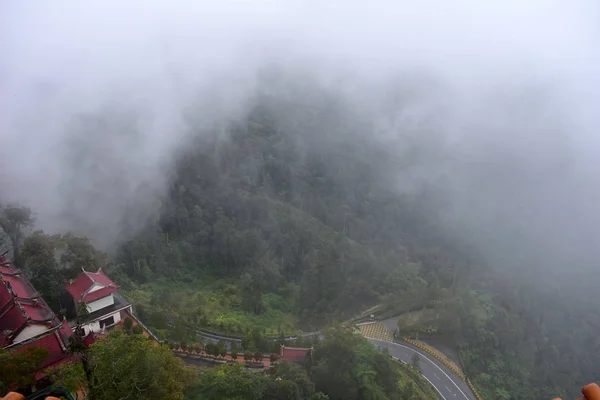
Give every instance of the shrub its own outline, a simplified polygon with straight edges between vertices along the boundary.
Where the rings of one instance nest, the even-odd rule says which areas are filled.
[[[133,326],[133,320],[131,317],[127,316],[123,321],[123,325],[124,329],[128,332],[130,332]]]
[[[132,328],[133,335],[134,334],[138,334],[139,335],[143,334],[143,328],[141,326],[137,325]]]

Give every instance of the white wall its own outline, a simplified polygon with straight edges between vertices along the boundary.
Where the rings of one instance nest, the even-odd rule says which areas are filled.
[[[33,324],[28,326],[15,337],[14,342],[18,342],[29,339],[42,333],[43,333],[48,330],[48,327],[44,325],[37,324]]]
[[[98,284],[94,284],[92,288],[89,291],[89,293],[102,289],[104,286]]]
[[[84,326],[85,335],[86,335],[91,331],[96,333],[101,331],[102,327],[100,325],[100,320],[111,317],[111,315],[114,319],[114,324],[117,324],[121,319],[120,311],[116,311],[118,312],[111,313],[104,316],[98,320]],[[110,326],[106,326],[106,328],[111,328],[109,327],[113,325],[108,325]]]
[[[114,302],[113,293],[108,296],[86,304],[89,312],[93,312],[111,305],[115,303]]]

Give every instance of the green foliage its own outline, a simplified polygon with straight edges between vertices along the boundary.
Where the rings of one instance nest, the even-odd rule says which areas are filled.
[[[88,384],[85,372],[82,363],[75,363],[73,364],[64,364],[57,367],[52,370],[49,375],[55,385],[61,386],[74,393],[80,390],[86,390]]]
[[[245,371],[241,364],[229,365],[225,364],[220,366],[207,369],[202,372],[198,380],[186,393],[185,399],[190,400],[221,400],[225,399],[248,400],[257,400],[268,399],[267,395],[274,381],[271,377],[261,374]]]
[[[226,343],[222,340],[220,340],[217,345],[217,355],[220,355],[221,357],[225,357],[227,353],[227,348]]]
[[[133,320],[131,317],[127,316],[123,321],[123,327],[126,331],[130,331],[132,329],[133,325]]]
[[[72,302],[64,290],[63,286],[65,282],[76,277],[83,268],[94,271],[104,266],[106,262],[106,255],[94,248],[89,239],[69,233],[62,235],[52,235],[46,234],[42,231],[35,231],[24,240],[21,252],[21,261],[25,265],[29,278],[36,289],[44,294],[44,298],[55,312],[63,309],[64,304]]]
[[[216,399],[267,400],[277,399],[282,400],[295,400],[312,399],[314,394],[314,386],[303,369],[295,364],[282,364],[270,373],[258,373],[245,370],[241,364],[235,365],[224,365],[204,370],[199,379],[186,393],[186,399],[192,400],[199,399],[207,400]],[[316,399],[327,399],[322,396]]]
[[[10,236],[14,251],[14,257],[19,264],[21,262],[20,251],[25,234],[25,230],[33,225],[35,220],[31,208],[14,205],[9,205],[6,207],[0,207],[0,224],[6,233]]]
[[[238,346],[236,342],[231,342],[230,348],[230,352],[231,356],[233,359],[237,359],[238,355]]]
[[[22,350],[11,352],[0,348],[0,382],[6,386],[13,384],[20,388],[25,387],[35,382],[34,375],[37,370],[39,365],[48,357],[49,353],[47,349],[38,347],[28,347]]]
[[[453,206],[441,204],[440,185],[430,184],[397,193],[395,182],[413,177],[417,158],[431,156],[422,145],[438,139],[424,132],[417,141],[408,140],[400,153],[370,138],[372,126],[359,118],[361,113],[318,84],[299,87],[282,79],[279,87],[256,96],[244,117],[201,132],[177,154],[158,220],[149,223],[115,251],[111,276],[125,288],[124,293],[136,306],[140,318],[163,338],[190,342],[195,331],[202,328],[243,337],[245,358],[257,351],[278,351],[266,337],[296,333],[298,326],[310,331],[332,320],[344,320],[380,302],[377,316],[383,318],[402,314],[399,327],[403,334],[439,339],[458,350],[466,371],[487,398],[535,399],[573,393],[584,383],[594,380],[600,343],[597,337],[600,315],[597,301],[575,298],[561,290],[544,292],[521,282],[521,276],[500,275],[486,267],[487,260],[457,233],[449,230],[442,211]],[[411,374],[382,361],[359,340],[333,331],[311,371],[316,384],[331,398],[412,398],[423,393],[402,375]],[[49,235],[36,231],[23,242],[24,232],[32,223],[31,210],[13,207],[4,209],[0,222],[21,251],[18,261],[55,311],[63,308],[62,284],[84,268],[93,269],[104,264],[106,256],[92,248],[87,239],[70,235]],[[292,395],[292,386],[282,382],[280,394]],[[92,200],[99,207],[105,194],[97,193]],[[220,354],[216,346],[208,344],[207,353]],[[508,251],[500,248],[498,258],[509,258]],[[345,366],[332,374],[334,365]],[[484,247],[499,247],[493,243],[483,243]],[[311,101],[302,101],[309,92]]]
[[[132,328],[132,332],[133,334],[142,335],[143,333],[143,328],[139,325],[137,325]]]
[[[340,326],[334,326],[326,331],[324,341],[317,349],[317,364],[311,376],[301,364],[282,362],[267,372],[252,372],[244,369],[242,365],[224,365],[203,370],[197,382],[186,392],[186,399],[219,399],[270,400],[274,399],[291,400],[362,399],[383,399],[430,400],[438,397],[431,391],[426,392],[420,389],[421,381],[416,383],[402,365],[396,362],[390,357],[377,352],[374,347],[363,338]],[[248,354],[246,358],[252,360],[252,355]]]
[[[190,384],[194,375],[193,370],[185,366],[183,361],[174,356],[167,346],[158,345],[140,335],[127,335],[120,328],[115,328],[106,338],[92,345],[90,349],[89,361],[92,372],[92,376],[89,385],[91,399],[106,399],[118,396],[131,399],[183,399],[184,388]]]
[[[328,328],[325,332],[324,341],[316,347],[316,365],[312,370],[312,377],[316,386],[316,390],[327,394],[331,400],[342,399],[421,399],[421,395],[417,390],[408,397],[406,392],[402,394],[402,389],[405,382],[411,381],[402,371],[397,363],[391,358],[379,352],[362,337],[354,333],[350,329],[339,325]]]

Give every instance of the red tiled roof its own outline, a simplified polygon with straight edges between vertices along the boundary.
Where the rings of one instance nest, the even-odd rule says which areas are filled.
[[[0,263],[2,267],[0,271],[0,346],[5,347],[13,344],[14,338],[27,326],[33,324],[48,324],[48,330],[61,324],[59,321],[40,295],[24,275],[12,265],[12,263],[0,255]]]
[[[24,344],[10,349],[16,353],[23,351],[28,348],[35,347],[46,348],[49,352],[49,356],[38,366],[41,369],[62,359],[68,355],[59,339],[57,330],[53,330],[28,341]]]
[[[305,360],[306,356],[313,349],[309,348],[289,347],[285,346],[281,346],[280,353],[281,360],[286,361],[294,361],[296,362]]]
[[[84,270],[76,279],[65,285],[66,289],[76,301],[81,302],[81,301],[90,302],[106,296],[115,291],[119,288],[100,268],[96,273],[88,272]],[[96,284],[97,284],[105,288],[92,292],[88,291]],[[108,288],[115,289],[111,291],[103,291]]]
[[[63,320],[63,321],[59,330],[59,333],[62,339],[65,346],[67,346],[69,342],[69,338],[72,336],[73,332],[71,328],[66,320]]]
[[[106,287],[99,290],[89,293],[84,297],[86,303],[87,302],[91,302],[100,299],[109,295],[119,290],[117,287]]]
[[[29,319],[36,321],[48,321],[52,320],[55,316],[53,312],[49,309],[42,307],[35,303],[30,303],[22,302],[21,307]]]
[[[50,366],[54,366],[70,361],[70,357],[67,353],[67,344],[72,332],[66,321],[59,321],[47,304],[23,274],[13,266],[12,262],[5,259],[3,255],[0,255],[0,347],[6,347],[13,352],[19,352],[30,347],[38,347],[47,349],[49,353],[48,357],[40,364],[35,378],[40,379],[46,375],[45,369]],[[40,334],[21,342],[14,343],[14,340],[23,329],[34,324],[47,326],[47,330]]]

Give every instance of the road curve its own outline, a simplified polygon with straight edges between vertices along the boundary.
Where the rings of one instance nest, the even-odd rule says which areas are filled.
[[[420,349],[407,343],[399,343],[383,341],[371,338],[367,338],[367,340],[380,348],[387,348],[391,356],[404,362],[410,364],[415,352],[420,357],[420,369],[422,374],[434,387],[443,400],[477,400],[475,396],[465,382],[464,382],[443,364]]]
[[[468,385],[457,376],[442,363],[417,347],[405,342],[398,343],[379,340],[377,339],[365,338],[379,348],[388,348],[390,355],[406,363],[410,364],[414,353],[418,354],[420,359],[420,369],[422,374],[432,385],[436,389],[442,400],[477,400]],[[228,347],[232,340],[241,345],[241,339],[229,337],[201,331],[197,331],[198,334],[215,343],[222,339]],[[320,332],[312,332],[298,336],[308,336],[317,334]]]

